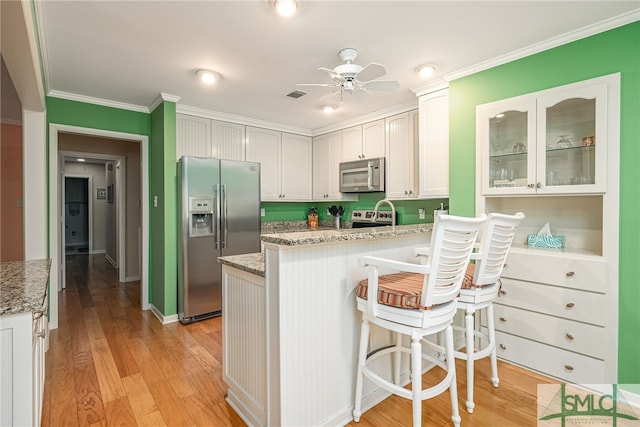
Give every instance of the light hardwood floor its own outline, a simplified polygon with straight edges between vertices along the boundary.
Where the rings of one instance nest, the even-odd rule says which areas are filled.
[[[67,257],[67,289],[59,295],[59,328],[51,332],[49,350],[46,355],[45,393],[42,426],[245,426],[243,422],[224,400],[226,388],[222,380],[221,318],[205,320],[187,326],[175,323],[162,326],[152,313],[140,311],[139,282],[119,284],[116,270],[100,255],[73,255]],[[499,363],[501,386],[495,390],[489,382],[489,365],[486,359],[476,364],[476,411],[469,415],[464,408],[465,379],[457,379],[462,426],[536,426],[536,384],[554,381],[506,363]],[[359,423],[352,422],[349,426],[407,426],[411,424],[411,401],[392,396],[364,414]],[[450,407],[448,393],[422,403],[424,425],[450,425]],[[459,377],[464,375],[464,363],[457,362]],[[434,374],[428,372],[424,377],[425,384],[434,378]]]

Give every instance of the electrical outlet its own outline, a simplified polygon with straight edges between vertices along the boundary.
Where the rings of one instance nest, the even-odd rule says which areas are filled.
[[[425,209],[421,208],[418,210],[419,218],[420,219],[425,219]]]
[[[157,208],[158,206],[158,196],[156,195],[154,195],[153,202],[154,208]]]
[[[263,217],[266,215],[266,211],[265,208],[261,208],[260,211],[260,216]]]

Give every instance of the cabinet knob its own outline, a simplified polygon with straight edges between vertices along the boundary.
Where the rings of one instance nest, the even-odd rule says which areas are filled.
[[[536,185],[536,188],[539,189],[543,186],[542,185],[539,181]]]
[[[528,184],[527,187],[528,188],[532,189],[535,188],[535,184]]]
[[[413,193],[413,191],[411,190],[409,190],[409,194],[412,195]]]
[[[566,273],[566,277],[573,277],[575,274],[575,272],[571,271],[570,271]]]
[[[569,371],[573,371],[574,369],[574,367],[570,365],[566,365],[564,366],[565,370]]]
[[[506,350],[507,347],[505,345],[501,343],[502,344],[499,344],[500,349],[505,350]]]
[[[573,303],[567,303],[566,306],[566,308],[572,308],[576,305]]]
[[[408,195],[408,193],[406,189],[404,192],[405,195]]]
[[[507,295],[507,292],[501,289],[500,291],[499,289],[499,295]]]
[[[566,333],[566,337],[567,339],[572,341],[574,338],[574,336],[570,333]]]
[[[45,331],[43,330],[39,332],[35,335],[39,338],[44,339],[45,337]]]
[[[505,322],[508,320],[504,317],[500,317],[499,319],[501,322]]]

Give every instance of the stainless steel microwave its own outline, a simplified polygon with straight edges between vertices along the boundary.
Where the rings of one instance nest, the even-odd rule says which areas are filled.
[[[347,193],[382,192],[385,190],[385,157],[379,158],[365,159],[339,163],[339,184],[340,192]]]

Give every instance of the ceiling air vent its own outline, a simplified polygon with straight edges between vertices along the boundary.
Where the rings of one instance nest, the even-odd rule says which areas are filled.
[[[287,96],[296,99],[301,97],[307,94],[308,93],[299,90],[295,90],[285,95]]]

